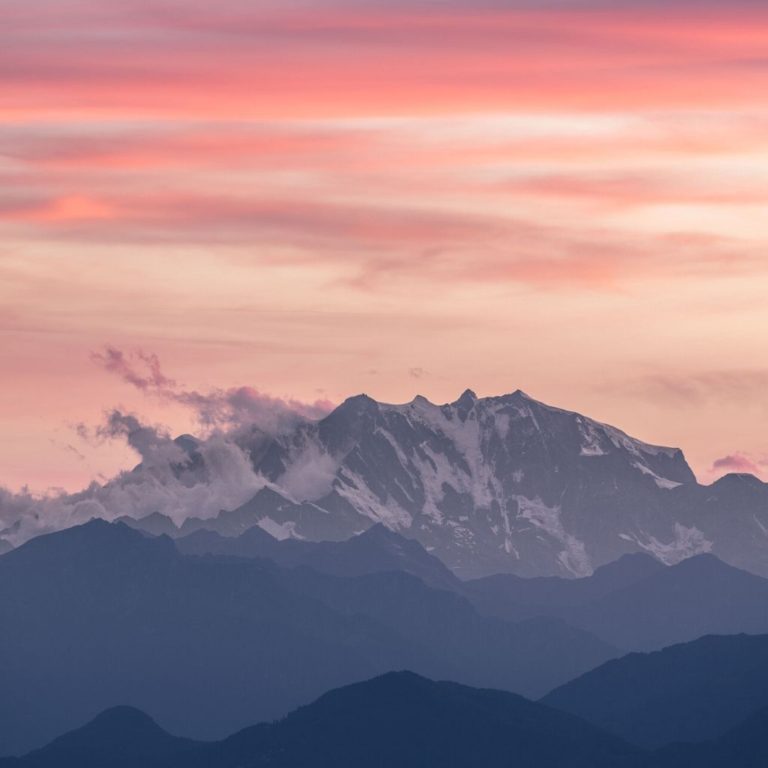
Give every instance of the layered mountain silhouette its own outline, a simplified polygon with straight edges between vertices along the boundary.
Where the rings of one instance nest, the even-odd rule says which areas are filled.
[[[246,503],[207,520],[192,513],[179,525],[160,513],[112,524],[98,520],[0,552],[0,755],[32,753],[1,765],[311,766],[380,765],[510,765],[565,766],[758,766],[767,748],[761,732],[768,714],[768,566],[768,486],[750,475],[728,475],[709,487],[698,484],[679,450],[644,444],[612,427],[536,402],[522,393],[480,400],[468,391],[454,403],[438,407],[421,398],[399,407],[353,397],[324,419],[275,438],[248,433],[237,437],[266,485]],[[184,436],[175,442],[187,457],[172,469],[194,485],[210,472],[198,440]],[[438,685],[418,676],[457,681]],[[321,695],[315,704],[285,715]]]
[[[654,756],[654,768],[729,768],[764,768],[768,763],[768,707],[753,714],[743,722],[715,740],[696,744],[673,744],[658,751]]]
[[[95,519],[91,523],[34,540],[0,557],[0,754],[21,754],[108,710],[87,726],[14,763],[18,765],[68,765],[97,765],[77,757],[80,749],[111,765],[175,765],[246,765],[310,765],[308,754],[291,752],[290,739],[350,766],[366,744],[378,744],[375,732],[353,739],[315,743],[308,729],[323,710],[302,709],[277,726],[261,725],[211,745],[187,741],[219,739],[255,721],[276,718],[328,690],[400,668],[483,688],[499,687],[535,698],[554,688],[542,701],[547,706],[581,718],[611,737],[627,765],[668,766],[752,766],[766,748],[760,732],[768,705],[768,635],[709,636],[649,654],[634,653],[618,658],[623,649],[647,649],[709,633],[767,632],[768,581],[703,554],[669,567],[644,553],[626,555],[583,578],[524,578],[507,574],[463,582],[419,543],[378,524],[345,541],[317,542],[274,538],[257,525],[232,538],[201,529],[175,540]],[[505,765],[507,742],[486,731],[482,736],[490,751],[479,750],[470,729],[467,743],[450,747],[461,765]],[[499,715],[527,759],[532,736],[522,733],[540,718],[513,697],[517,731]],[[443,759],[433,734],[402,760]],[[542,754],[532,746],[531,765],[561,765],[559,753]],[[384,688],[373,686],[358,704],[375,708]],[[183,739],[168,736],[140,711],[148,712]],[[413,685],[418,676],[383,677]],[[329,732],[346,726],[342,710]],[[416,699],[434,684],[420,680]],[[281,730],[288,721],[301,724],[295,731]],[[133,732],[131,749],[119,745]]]
[[[286,567],[304,566],[328,574],[351,577],[387,571],[400,571],[416,576],[428,585],[455,591],[461,589],[461,582],[439,559],[430,554],[417,542],[394,533],[381,524],[376,524],[362,533],[342,542],[325,541],[313,542],[294,539],[277,540],[257,525],[234,537],[225,537],[218,533],[202,529],[176,540],[177,548],[185,554],[210,554],[254,558],[266,558]]]
[[[419,396],[406,405],[382,404],[364,395],[348,399],[321,422],[300,424],[292,433],[265,441],[263,434],[239,440],[268,485],[242,506],[206,520],[196,518],[192,510],[180,529],[168,519],[153,515],[134,525],[175,536],[206,528],[232,537],[257,524],[280,539],[343,540],[377,523],[419,541],[463,579],[507,572],[523,576],[583,576],[627,553],[647,552],[669,565],[696,554],[711,552],[729,564],[768,576],[768,485],[749,475],[728,475],[709,487],[698,484],[680,449],[650,445],[582,415],[543,404],[518,391],[501,397],[478,398],[469,390],[453,403],[438,406]],[[189,472],[200,476],[202,458],[190,438],[182,444],[189,457]]]
[[[60,736],[46,746],[27,755],[23,759],[13,758],[0,759],[0,766],[28,766],[36,768],[136,768],[150,768],[154,766],[181,766],[201,743],[186,739],[171,736],[146,714],[135,708],[126,706],[117,706],[104,711],[84,726]]]
[[[650,650],[694,639],[706,634],[768,633],[768,580],[753,575],[727,565],[711,555],[700,555],[665,569],[642,581],[611,593],[578,610],[565,615],[569,621],[627,649]]]
[[[286,567],[302,566],[331,575],[353,577],[396,571],[415,576],[428,585],[453,592],[471,602],[480,614],[531,625],[556,619],[595,635],[615,647],[626,650],[653,650],[709,634],[768,633],[768,580],[734,568],[709,555],[694,556],[674,566],[666,566],[648,554],[631,554],[598,569],[590,576],[573,580],[557,577],[522,578],[507,573],[463,583],[415,540],[408,540],[379,524],[344,542],[313,542],[290,539],[278,541],[257,526],[236,537],[224,537],[214,532],[201,530],[176,540],[177,548],[186,553],[268,558]],[[315,584],[310,578],[304,594],[311,594]]]
[[[768,754],[768,709],[760,709],[716,739],[696,744],[677,742],[655,751],[641,749],[574,716],[502,691],[472,688],[448,682],[433,682],[409,672],[396,672],[332,691],[277,722],[252,726],[220,741],[202,743],[170,736],[143,712],[124,706],[105,711],[85,726],[60,737],[48,745],[21,758],[0,759],[0,768],[178,768],[357,768],[362,765],[374,768],[445,766],[457,768],[688,768],[763,768]]]
[[[152,537],[122,525],[98,521],[34,539],[0,559],[0,754],[17,754],[38,746],[118,703],[148,711],[174,732],[199,739],[217,738],[253,722],[278,717],[329,689],[395,669],[411,669],[426,675],[481,686],[493,685],[535,697],[620,653],[609,644],[554,617],[516,623],[481,615],[463,595],[429,585],[407,570],[363,573],[354,553],[382,558],[387,570],[393,561],[410,563],[426,577],[444,570],[414,542],[400,542],[388,531],[373,531],[349,544],[347,576],[325,573],[305,567],[287,568],[269,560],[234,557],[182,555],[168,536]]]
[[[607,663],[552,692],[543,699],[545,703],[581,717],[640,746],[656,747],[677,741],[702,742],[722,736],[756,713],[768,707],[768,636],[710,636],[648,654],[631,654]],[[768,739],[768,731],[764,731],[763,740]]]
[[[332,691],[276,723],[251,727],[217,743],[198,745],[166,735],[150,718],[124,706],[104,713],[86,726],[17,761],[0,761],[0,765],[36,768],[95,768],[107,765],[128,768],[195,767],[222,768],[273,766],[277,768],[375,768],[441,766],[500,768],[514,765],[523,768],[628,768],[643,765],[641,751],[577,719],[509,693],[492,690],[478,690],[451,683],[436,683],[405,671]]]
[[[471,596],[477,606],[488,613],[518,620],[543,615],[559,615],[591,604],[624,588],[643,581],[650,576],[666,570],[666,566],[650,555],[637,553],[623,556],[616,561],[600,567],[589,576],[573,579],[552,576],[525,578],[509,574],[498,574],[464,582],[463,586],[466,593]]]
[[[628,555],[616,562],[600,568],[590,577],[572,580],[553,578],[523,579],[510,575],[500,575],[466,583],[465,590],[481,612],[516,620],[534,616],[555,616],[590,632],[619,647],[629,650],[652,650],[687,641],[709,634],[768,633],[768,580],[729,566],[711,555],[695,556],[669,568],[644,555]]]

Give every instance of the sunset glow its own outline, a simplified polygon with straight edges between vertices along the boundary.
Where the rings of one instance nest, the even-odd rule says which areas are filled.
[[[151,396],[94,364],[92,355],[108,347],[157,355],[164,374],[195,389],[249,385],[273,396],[334,403],[359,392],[397,403],[421,393],[437,403],[456,399],[467,386],[486,396],[522,389],[539,399],[615,424],[644,440],[681,447],[703,482],[729,471],[752,471],[768,479],[768,44],[768,11],[764,3],[648,2],[427,2],[311,0],[300,2],[40,0],[0,12],[0,335],[2,347],[0,486],[75,489],[137,461],[126,446],[83,440],[75,425],[100,422],[102,411],[118,404],[176,432],[198,429],[188,408]]]

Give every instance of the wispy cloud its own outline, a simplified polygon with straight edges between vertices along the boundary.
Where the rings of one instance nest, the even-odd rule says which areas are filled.
[[[248,5],[231,0],[208,7],[154,1],[130,7],[92,1],[64,7],[51,1],[36,4],[34,13],[20,11],[4,31],[6,104],[20,110],[103,108],[174,113],[233,113],[244,110],[310,112],[349,112],[350,104],[369,113],[443,109],[463,103],[465,110],[505,105],[513,92],[517,104],[538,105],[559,99],[561,103],[593,108],[693,104],[734,104],[750,101],[765,83],[765,71],[753,64],[763,56],[765,36],[754,16],[765,14],[756,3],[743,2],[690,14],[690,3],[661,4],[643,2],[559,4],[505,3],[425,3],[415,4],[318,2],[279,8],[261,3]],[[707,68],[707,89],[690,88],[690,68]],[[748,62],[735,82],[732,69],[738,61]],[[115,36],[130,44],[115,46]]]
[[[764,459],[759,459],[740,453],[735,453],[716,459],[713,463],[712,471],[718,471],[747,472],[757,474],[768,465],[768,460]]]
[[[669,403],[679,406],[687,406],[694,407],[707,402],[728,403],[735,405],[742,405],[747,401],[757,398],[763,399],[768,383],[768,370],[757,369],[755,370],[727,370],[675,375],[663,374],[653,374],[610,384],[611,388],[660,404]]]
[[[615,289],[625,281],[709,275],[726,264],[730,271],[768,272],[759,241],[683,232],[657,235],[591,227],[557,226],[537,221],[470,212],[464,213],[385,205],[325,203],[309,199],[247,199],[231,197],[169,196],[158,198],[151,194],[104,203],[116,213],[108,217],[87,215],[51,218],[47,212],[58,203],[41,203],[38,234],[47,240],[114,244],[130,242],[140,247],[157,244],[198,245],[205,243],[230,250],[239,262],[257,264],[294,263],[345,269],[350,286],[367,287],[389,279],[406,278],[471,283],[507,281],[543,288],[574,289],[586,288]],[[28,211],[22,218],[27,220],[35,216]],[[253,253],[255,247],[262,249],[261,256]]]
[[[750,474],[757,476],[759,478],[768,478],[768,457],[764,455],[760,456],[742,452],[735,452],[719,458],[714,461],[710,469],[709,474],[713,480],[727,473]]]
[[[319,400],[309,403],[290,398],[273,397],[247,385],[225,389],[217,388],[204,392],[184,388],[163,373],[157,356],[138,349],[128,353],[108,345],[102,351],[92,352],[91,359],[103,369],[143,392],[164,401],[177,403],[192,410],[201,426],[207,430],[245,430],[256,427],[269,434],[279,434],[305,420],[316,420],[326,415],[334,405],[327,400]],[[145,456],[144,445],[151,449],[161,444],[156,430],[148,430],[132,418],[114,411],[98,434],[114,436],[122,435],[140,455]]]
[[[159,360],[157,355],[145,353],[141,350],[135,350],[128,356],[121,350],[107,345],[102,351],[92,352],[91,359],[107,371],[117,376],[127,383],[143,391],[154,390],[171,390],[176,386],[176,382],[162,373]]]

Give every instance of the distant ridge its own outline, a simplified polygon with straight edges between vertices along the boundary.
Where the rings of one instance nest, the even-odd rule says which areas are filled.
[[[510,765],[522,768],[641,768],[640,751],[584,722],[511,694],[431,681],[407,672],[398,672],[329,692],[275,724],[250,727],[220,742],[198,745],[166,735],[147,717],[125,707],[101,715],[87,725],[18,761],[0,761],[0,766],[24,768],[161,768],[255,768],[266,765],[275,768],[388,768],[419,768],[448,765],[458,768],[495,768]]]
[[[35,768],[139,768],[164,765],[170,768],[175,765],[182,765],[184,760],[198,744],[191,740],[170,736],[147,715],[134,707],[117,706],[103,712],[84,726],[59,737],[44,747],[29,754],[22,760],[0,760],[0,766],[31,766]]]
[[[656,751],[644,751],[575,717],[501,691],[476,689],[451,683],[431,681],[408,672],[392,672],[381,677],[328,692],[312,703],[296,710],[279,722],[249,727],[219,742],[197,743],[168,735],[144,714],[123,706],[104,713],[83,727],[22,758],[0,760],[0,768],[250,768],[394,768],[423,768],[427,766],[451,766],[455,768],[694,768],[764,768],[768,754],[768,709],[759,709],[715,739],[697,744],[676,742]]]
[[[466,596],[426,581],[462,585],[418,544],[383,528],[373,528],[346,544],[311,545],[307,554],[316,564],[281,565],[272,559],[209,555],[182,555],[168,536],[154,537],[120,523],[94,522],[36,538],[0,558],[0,673],[0,755],[28,751],[86,720],[101,709],[122,702],[151,713],[176,734],[203,739],[218,738],[250,723],[278,717],[327,690],[394,669],[412,669],[421,674],[481,686],[494,685],[535,697],[616,655],[619,650],[587,632],[551,617],[518,624],[480,615]],[[303,542],[271,542],[291,550]]]

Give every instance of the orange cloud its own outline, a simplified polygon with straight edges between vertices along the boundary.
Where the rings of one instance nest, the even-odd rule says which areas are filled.
[[[79,196],[67,196],[56,200],[45,210],[41,211],[40,218],[45,221],[58,222],[112,219],[116,214],[112,207],[100,201],[91,198]]]
[[[65,225],[70,222],[93,222],[115,218],[117,214],[116,210],[110,205],[102,201],[87,196],[77,195],[69,195],[35,203],[21,203],[14,206],[9,206],[3,213],[3,217],[18,220],[43,223]]]
[[[161,350],[201,390],[246,381],[311,402],[319,385],[338,399],[369,383],[372,369],[383,400],[407,395],[414,360],[431,374],[422,383],[452,393],[471,385],[490,393],[521,384],[567,405],[585,368],[582,400],[599,412],[612,397],[616,422],[645,429],[656,412],[657,442],[688,442],[695,452],[716,432],[720,443],[694,461],[704,470],[738,444],[746,455],[761,456],[756,411],[766,380],[750,373],[765,349],[768,226],[763,215],[768,177],[768,11],[764,3],[626,0],[549,3],[471,0],[320,0],[196,3],[179,0],[80,0],[76,3],[42,0],[17,6],[0,30],[0,233],[0,286],[9,407],[1,414],[15,451],[0,458],[20,478],[35,471],[49,427],[63,413],[90,407],[100,395],[76,366],[106,340]],[[623,382],[620,393],[583,394],[609,360]],[[747,419],[719,415],[718,404],[741,398],[751,404]],[[686,377],[673,370],[683,349],[694,370],[722,372]],[[658,376],[631,378],[629,371],[658,370]],[[37,428],[20,411],[42,414]]]
[[[586,173],[575,174],[542,175],[513,180],[504,185],[507,191],[547,197],[584,199],[610,206],[621,206],[656,205],[668,203],[687,203],[691,202],[724,205],[737,205],[768,202],[768,189],[748,181],[731,188],[724,188],[722,179],[676,179],[662,173],[652,171],[644,174],[629,174],[625,173],[598,175]]]
[[[165,194],[161,196],[120,197],[118,204],[53,203],[23,217],[46,225],[40,236],[106,243],[126,242],[228,245],[236,248],[268,245],[293,250],[276,256],[281,261],[345,265],[353,270],[355,284],[369,285],[387,277],[405,276],[454,281],[487,281],[508,280],[536,285],[587,285],[597,287],[613,287],[625,279],[674,273],[681,269],[705,269],[726,259],[733,268],[741,262],[754,265],[756,258],[748,246],[719,238],[690,236],[628,238],[597,228],[575,229],[504,217],[404,207],[326,203],[310,199],[258,199]],[[69,232],[67,224],[77,219],[82,225]],[[263,256],[250,258],[270,262],[269,250]]]

